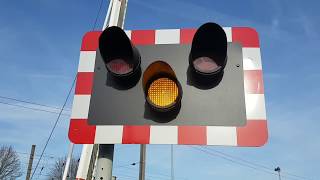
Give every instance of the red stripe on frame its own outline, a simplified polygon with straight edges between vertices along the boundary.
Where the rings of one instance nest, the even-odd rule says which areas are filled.
[[[90,125],[87,124],[87,119],[71,119],[70,121],[69,132],[68,136],[69,136],[70,141],[76,144],[94,144],[95,134],[96,130],[96,126]]]
[[[178,144],[182,144],[197,145],[206,145],[207,143],[206,127],[204,126],[178,126]]]
[[[191,44],[195,33],[197,29],[181,29],[180,32],[180,44]]]
[[[244,72],[245,92],[249,94],[264,94],[264,85],[263,81],[262,70],[245,70]]]
[[[257,31],[255,29],[247,27],[232,27],[232,42],[239,42],[244,47],[259,47],[259,39]]]
[[[92,32],[88,32],[84,35],[82,40],[81,51],[96,51],[96,50],[98,47],[98,43],[100,35],[103,32],[99,31],[94,31]]]
[[[267,121],[265,120],[248,120],[247,123],[247,125],[243,127],[237,127],[237,142],[238,146],[254,146],[258,147],[262,146],[266,143],[268,138]]]
[[[123,133],[122,144],[149,144],[150,134],[150,126],[124,126],[123,131]]]
[[[78,72],[77,77],[76,83],[75,94],[88,95],[90,95],[92,91],[93,84],[93,80],[94,74],[93,72]]]
[[[155,30],[134,30],[132,31],[131,32],[131,40],[134,45],[148,45],[155,44]]]

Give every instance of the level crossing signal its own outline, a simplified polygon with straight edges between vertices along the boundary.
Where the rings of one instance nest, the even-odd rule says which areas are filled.
[[[243,144],[246,146],[257,146],[264,143],[267,137],[262,75],[258,71],[258,79],[247,77],[249,64],[246,59],[258,58],[258,63],[250,65],[260,70],[260,50],[255,41],[256,32],[249,28],[224,28],[215,23],[210,22],[202,25],[197,29],[147,30],[141,30],[125,31],[118,27],[109,27],[101,32],[89,32],[84,36],[81,51],[84,55],[80,56],[79,72],[69,134],[71,141],[81,143],[97,143],[172,144],[203,144],[222,145],[229,139],[225,145],[239,145],[240,128],[249,128],[244,134],[260,135],[252,142]],[[260,96],[251,104],[251,99],[246,86],[257,91]],[[155,140],[162,135],[168,140]],[[198,142],[200,134],[203,140]],[[222,137],[210,137],[215,134]],[[210,138],[219,139],[211,142]],[[249,106],[255,103],[255,108]],[[252,129],[252,122],[256,123]],[[257,131],[262,129],[261,133]],[[214,132],[210,133],[214,128]]]

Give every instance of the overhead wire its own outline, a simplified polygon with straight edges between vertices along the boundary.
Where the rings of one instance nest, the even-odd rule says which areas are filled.
[[[66,97],[62,107],[59,113],[52,129],[48,138],[42,151],[39,159],[36,164],[35,169],[32,174],[30,180],[32,179],[37,169],[45,151],[51,138],[56,127],[63,111],[66,105],[71,94],[73,88],[75,84],[77,77],[77,75],[75,75],[74,79]],[[101,9],[102,8],[103,0],[101,0],[98,12],[96,18],[95,17],[95,22],[93,26],[93,30],[95,28],[97,20],[98,20]]]
[[[93,25],[92,30],[94,30],[97,24],[98,19],[100,15],[101,10],[104,0],[100,0],[100,4],[99,9],[97,14]]]
[[[246,163],[254,165],[268,170],[272,170],[273,169],[269,167],[265,165],[264,165],[249,161],[245,159],[227,154],[223,152],[216,150],[206,147],[201,147],[209,150],[210,150],[222,155],[231,157],[232,158],[237,159],[241,161],[246,162]],[[309,179],[306,177],[300,176],[292,173],[290,172],[285,171],[281,171],[281,173],[286,174],[290,176],[292,176],[303,179]]]
[[[60,157],[51,155],[46,154],[48,155],[43,155],[43,157],[51,158],[54,159],[52,158],[57,159],[61,158]],[[29,157],[30,153],[24,152],[18,152],[16,151],[17,154],[21,154],[25,155]],[[35,155],[35,158],[40,156],[41,155],[36,155],[35,153],[34,157]]]
[[[62,114],[62,112],[71,94],[73,88],[76,81],[76,77],[75,77],[72,83],[71,87],[68,92],[67,96],[59,113],[56,119],[53,127],[52,128],[49,136],[42,151],[39,159],[36,164],[35,169],[32,174],[30,179],[32,179],[37,169],[39,164],[46,149],[56,127]]]
[[[278,174],[274,172],[273,173],[273,169],[268,169],[262,168],[253,164],[246,163],[242,162],[240,162],[234,158],[230,157],[231,156],[222,155],[212,151],[210,151],[210,149],[203,148],[199,147],[195,147],[191,146],[191,148],[192,148],[207,154],[211,156],[217,156],[221,158],[236,164],[240,165],[244,167],[250,168],[258,171],[273,175],[278,176]],[[308,180],[305,178],[290,177],[285,175],[280,175],[288,179],[299,180],[303,179]]]
[[[134,166],[140,163],[138,160],[137,162],[136,162],[129,164],[119,165],[114,167],[114,169],[118,169],[118,168],[122,169],[126,169],[132,171],[136,171],[136,169],[130,166]],[[148,176],[151,177],[159,176],[163,178],[163,177],[167,178],[171,178],[171,175],[167,175],[167,174],[156,172],[158,173],[152,172],[152,173],[150,172],[145,174],[147,175],[148,178]],[[179,180],[179,179],[183,180],[181,179],[186,179],[181,177],[180,177],[175,177],[175,179]]]
[[[201,149],[203,148],[195,147],[191,147],[199,151],[201,151],[207,154],[214,156],[219,156],[221,158],[239,165],[247,167],[253,169],[258,170],[260,169],[254,166],[249,165],[244,163],[238,162],[234,160],[231,158],[226,157],[224,156],[220,156],[211,152],[207,150]],[[271,172],[264,170],[261,171],[271,174],[276,175],[278,174]]]
[[[168,177],[162,177],[157,175],[153,175],[147,174],[146,177],[146,179],[151,179],[156,180],[154,179],[167,180],[171,180],[170,176]],[[126,171],[120,170],[123,172],[119,172],[119,174],[118,173],[115,173],[115,176],[117,176],[117,174],[119,175],[118,177],[122,176],[126,176],[128,172]],[[133,177],[133,176],[131,177],[137,179],[137,177]]]
[[[48,110],[37,108],[29,107],[21,105],[9,103],[8,102],[4,102],[0,101],[0,105],[1,104],[17,107],[31,110],[44,112],[54,114],[58,114],[60,113],[56,112]],[[64,113],[61,115],[65,116],[69,116],[71,114],[66,114]]]
[[[25,100],[23,100],[16,98],[5,96],[0,95],[0,98],[9,100],[19,102],[33,105],[45,107],[54,109],[59,110],[61,110],[61,108],[53,106],[51,106],[44,104],[34,102]],[[65,111],[70,111],[70,109],[65,108]]]

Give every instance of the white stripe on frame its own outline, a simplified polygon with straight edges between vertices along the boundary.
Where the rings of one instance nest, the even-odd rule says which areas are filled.
[[[177,144],[178,142],[178,127],[176,126],[151,126],[150,131],[150,144]]]
[[[96,126],[95,143],[96,144],[117,144],[122,143],[123,128],[124,127],[120,125],[108,126],[104,126],[98,125],[100,126]]]
[[[78,72],[94,72],[95,61],[96,55],[96,51],[80,51],[80,56],[79,61]]]
[[[86,119],[88,118],[88,114],[90,102],[91,95],[75,95],[74,97],[73,104],[72,108],[71,119]]]
[[[244,70],[262,70],[262,64],[261,59],[260,48],[242,48],[243,58],[243,66]]]
[[[227,38],[227,42],[232,42],[232,31],[231,27],[223,27],[224,30],[226,34]]]
[[[266,114],[265,101],[264,94],[245,94],[246,111],[247,119],[250,120],[266,120]]]
[[[233,146],[237,146],[237,140],[236,127],[232,127],[216,126],[208,126],[207,129],[207,145],[224,145]]]
[[[155,44],[180,44],[180,29],[166,29],[162,30],[156,30],[155,33]]]

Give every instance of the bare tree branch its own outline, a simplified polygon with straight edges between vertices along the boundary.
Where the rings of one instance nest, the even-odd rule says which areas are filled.
[[[54,165],[51,169],[49,175],[48,180],[61,180],[62,178],[65,165],[66,161],[66,156],[65,158],[61,158],[56,161]],[[75,179],[76,177],[77,169],[79,164],[79,160],[74,158],[72,158],[70,162],[70,170],[69,168],[67,179]]]
[[[17,178],[21,176],[22,174],[21,169],[20,162],[19,158],[17,154],[11,146],[2,146],[0,149],[0,179],[3,180],[12,180]]]

